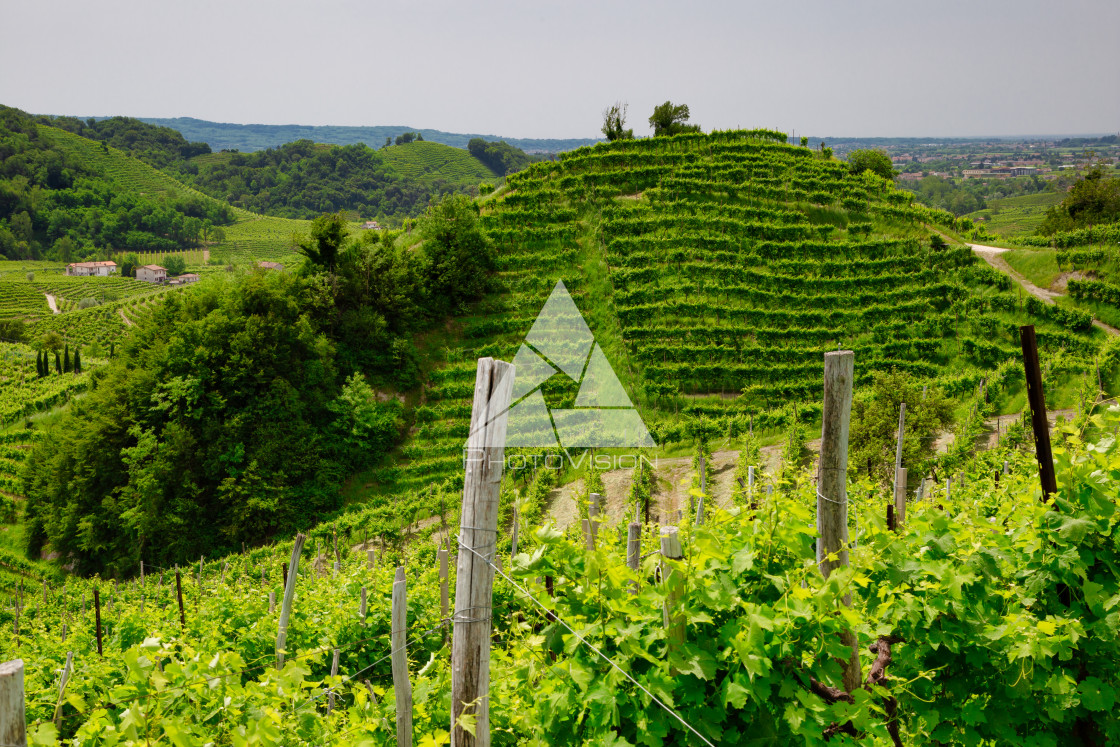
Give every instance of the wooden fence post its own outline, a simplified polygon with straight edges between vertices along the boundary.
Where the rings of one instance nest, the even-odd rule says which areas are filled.
[[[631,522],[628,526],[627,559],[627,566],[637,574],[640,566],[641,532],[642,525],[637,522]],[[639,582],[635,581],[632,592],[636,595],[639,591]]]
[[[93,591],[95,612],[95,622],[97,646],[99,656],[103,656],[102,634],[102,630],[100,608],[99,590],[95,587]]]
[[[585,549],[588,551],[594,551],[595,547],[595,539],[591,527],[591,523],[587,518],[581,520],[582,527],[585,544]]]
[[[684,618],[676,610],[683,595],[684,575],[666,561],[683,560],[683,552],[679,537],[678,526],[665,526],[660,529],[661,569],[662,582],[666,585],[667,595],[663,610],[663,624],[666,629],[669,649],[679,652],[685,641],[685,627]],[[671,668],[670,672],[676,672]]]
[[[22,659],[16,659],[0,664],[0,745],[15,747],[26,747],[26,721],[24,691],[24,665]]]
[[[54,723],[57,729],[61,729],[61,719],[63,700],[66,686],[70,675],[72,671],[73,655],[73,651],[68,651],[66,661],[61,675],[58,701],[53,718]]]
[[[333,650],[333,654],[330,677],[337,677],[340,653],[340,649],[336,648]],[[335,698],[334,685],[332,684],[328,691],[328,715],[334,710]]]
[[[407,599],[405,567],[397,567],[392,594],[391,625],[391,663],[396,703],[397,747],[412,747],[413,727],[413,716],[412,689],[409,679],[407,653]]]
[[[276,644],[276,669],[282,669],[284,662],[284,651],[291,608],[294,597],[299,562],[305,540],[305,536],[301,532],[294,540],[290,566],[286,566],[286,581],[279,622]]]
[[[176,591],[179,610],[180,614],[181,630],[185,632],[185,616],[181,584],[181,575],[179,569],[176,567]],[[97,592],[95,591],[95,597]]]
[[[597,537],[600,524],[599,517],[603,510],[601,495],[597,493],[591,493],[589,503],[589,516],[588,516],[592,541],[592,550],[597,544]]]
[[[275,604],[276,596],[275,591],[270,591],[268,595],[269,609],[269,614],[273,614],[275,611]]]
[[[508,414],[515,372],[513,365],[483,357],[478,361],[470,430],[465,455],[465,474],[457,566],[457,580],[452,648],[452,686],[451,747],[490,747],[489,711],[489,673],[493,572],[490,563],[496,552],[498,503],[503,467]],[[460,716],[473,711],[476,731],[473,736],[460,723]]]
[[[367,614],[367,590],[365,586],[360,588],[359,620],[364,622]]]
[[[1047,501],[1050,495],[1057,492],[1056,481],[1040,367],[1034,325],[1021,326],[1021,340],[1028,396],[1031,412],[1032,424],[1035,440],[1036,457],[1039,465],[1043,502]]]
[[[854,376],[854,353],[850,351],[832,351],[824,354],[824,398],[822,410],[822,435],[818,485],[817,508],[819,537],[818,546],[818,561],[822,575],[827,579],[833,568],[848,566],[848,544],[846,478],[850,417]],[[844,667],[844,685],[847,692],[854,692],[861,684],[858,644],[851,630],[845,630],[840,638],[851,647],[851,657]],[[845,596],[844,603],[850,606],[850,596]],[[831,554],[836,554],[836,560],[828,559]]]
[[[511,534],[511,566],[513,559],[517,556],[519,533],[519,510],[516,504],[513,508]]]
[[[894,474],[895,480],[894,490],[896,497],[898,493],[898,487],[899,471],[902,467],[902,457],[906,411],[906,402],[900,403],[900,410],[896,449],[895,468]],[[896,504],[896,519],[901,527],[903,520],[903,515],[899,513]]]
[[[907,490],[907,468],[899,468],[896,470],[894,499],[896,527],[900,528],[905,524],[906,514]]]

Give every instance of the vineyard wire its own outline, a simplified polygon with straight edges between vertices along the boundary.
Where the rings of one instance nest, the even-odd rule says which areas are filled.
[[[337,684],[323,689],[323,691],[303,702],[292,711],[293,716],[302,708],[318,700],[324,695],[328,694],[347,682],[380,663],[390,658],[395,653],[407,647],[407,640],[405,645],[397,649],[390,649],[389,653],[358,671],[346,676]],[[428,636],[443,629],[449,621],[443,620],[436,626],[420,633],[415,636],[411,642],[418,643]]]
[[[551,612],[552,616],[578,640],[588,647],[641,690],[670,715],[674,716],[678,721],[710,747],[716,746],[712,743],[671,708],[665,704],[599,649],[579,634],[558,615],[547,608],[525,589],[504,573],[504,571],[474,549],[466,545],[459,535],[457,540],[460,547],[471,552],[488,565],[531,601],[547,612]]]

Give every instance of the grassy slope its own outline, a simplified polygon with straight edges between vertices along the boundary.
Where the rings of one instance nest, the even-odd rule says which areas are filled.
[[[493,171],[465,150],[433,142],[421,141],[398,146],[391,146],[378,151],[396,172],[407,178],[426,183],[438,180],[459,184],[464,183],[475,183],[496,177]]]
[[[1006,239],[1033,234],[1041,224],[1049,207],[1060,203],[1063,196],[1055,192],[1043,192],[1041,193],[991,200],[987,209],[973,213],[968,216],[978,221],[984,221],[983,225],[996,234]]]

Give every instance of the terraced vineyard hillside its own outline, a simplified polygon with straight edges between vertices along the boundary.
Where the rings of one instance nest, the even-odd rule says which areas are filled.
[[[703,416],[714,433],[748,428],[783,429],[799,420],[810,422],[819,414],[821,355],[838,346],[855,350],[858,381],[865,384],[875,371],[906,370],[954,395],[970,392],[1002,363],[1018,356],[1018,324],[1034,323],[1044,348],[1093,352],[1101,339],[1084,313],[1022,302],[1006,278],[976,261],[965,244],[943,245],[934,232],[971,232],[972,222],[910,203],[910,195],[871,175],[852,176],[846,166],[808,149],[787,145],[781,133],[752,131],[616,142],[574,151],[510,177],[507,190],[483,206],[482,221],[499,250],[500,294],[483,304],[478,315],[460,320],[458,342],[443,349],[443,364],[430,373],[414,436],[401,452],[402,463],[373,475],[373,484],[393,493],[392,505],[430,511],[429,489],[457,490],[477,356],[512,359],[556,282],[562,279],[660,444],[691,441],[689,420]],[[566,382],[550,381],[545,390],[550,401],[569,407],[577,391]],[[381,508],[386,521],[396,520],[388,503]]]
[[[482,180],[495,178],[494,172],[465,150],[433,142],[420,141],[382,149],[378,151],[393,168],[403,176],[422,182],[430,182],[438,179],[454,183],[477,183]]]

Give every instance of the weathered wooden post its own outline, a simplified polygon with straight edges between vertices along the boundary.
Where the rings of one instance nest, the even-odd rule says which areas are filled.
[[[591,525],[589,520],[585,518],[581,520],[583,534],[585,545],[585,549],[590,552],[595,550],[595,538],[591,528]]]
[[[54,723],[57,729],[61,729],[61,719],[63,699],[68,680],[72,671],[73,657],[73,651],[68,651],[65,664],[61,674],[58,703],[57,703],[53,718]]]
[[[642,525],[637,522],[631,522],[628,526],[627,557],[627,566],[637,574],[640,566],[641,532]],[[636,580],[633,586],[632,593],[637,594],[639,590],[639,584]]]
[[[7,747],[26,747],[26,721],[24,691],[24,665],[22,659],[16,659],[0,664],[0,745]]]
[[[511,564],[517,554],[519,534],[519,510],[516,504],[513,508],[511,534]]]
[[[824,398],[822,412],[822,434],[818,484],[817,506],[819,539],[818,546],[818,561],[822,575],[827,578],[833,569],[848,566],[848,546],[846,476],[850,417],[854,377],[854,353],[850,351],[832,351],[824,354]],[[858,644],[851,630],[845,630],[841,637],[844,643],[851,646],[851,657],[844,667],[844,685],[847,692],[854,692],[861,684]],[[844,603],[850,606],[850,596],[845,596]],[[834,561],[829,558],[833,553],[837,556]]]
[[[902,456],[905,426],[906,406],[906,402],[901,402],[900,406],[899,423],[898,427],[894,476],[895,477],[894,490],[896,497],[898,493],[899,470],[902,468]],[[896,518],[900,526],[903,521],[903,515],[898,513],[896,504]]]
[[[1039,465],[1043,501],[1048,500],[1050,495],[1057,492],[1056,478],[1050,441],[1049,430],[1034,325],[1021,326],[1021,340],[1028,396],[1031,412],[1032,424],[1035,440],[1036,458]]]
[[[391,623],[391,662],[396,704],[396,726],[398,747],[412,747],[413,725],[413,716],[412,689],[409,679],[407,655],[407,600],[405,567],[397,567],[392,594]]]
[[[603,510],[601,495],[597,493],[591,493],[589,501],[589,513],[588,517],[589,521],[592,543],[592,548],[597,545],[597,537],[600,524],[599,517]]]
[[[269,614],[273,614],[275,611],[275,606],[276,596],[275,591],[270,591],[268,595],[269,610]]]
[[[452,690],[451,747],[490,747],[489,711],[489,672],[493,571],[490,563],[496,552],[498,503],[503,467],[508,414],[515,372],[513,365],[483,357],[478,362],[470,430],[465,455],[465,474],[457,566],[457,578],[452,649]],[[463,727],[460,718],[469,712],[475,716],[474,736]]]
[[[99,590],[95,587],[93,592],[95,612],[95,622],[97,646],[99,656],[103,656],[102,627],[101,620],[100,607]]]
[[[276,669],[282,669],[284,662],[284,650],[291,608],[294,597],[299,562],[305,540],[305,536],[301,533],[296,536],[293,547],[290,565],[290,572],[286,572],[286,581],[279,622],[276,646]]]
[[[661,576],[666,588],[667,594],[663,609],[663,624],[666,630],[669,648],[679,651],[685,640],[685,626],[684,619],[677,609],[683,594],[684,576],[679,570],[675,569],[670,561],[679,561],[683,559],[683,552],[679,537],[678,527],[668,526],[660,528],[661,569]]]
[[[337,677],[339,663],[340,649],[336,648],[333,650],[333,654],[330,677]],[[328,715],[333,711],[335,700],[334,685],[332,684],[328,691]]]
[[[895,509],[895,519],[897,527],[900,528],[905,524],[906,515],[907,489],[907,468],[899,468],[896,470],[894,499]]]
[[[184,607],[181,584],[181,575],[179,569],[176,567],[176,590],[178,605],[180,614],[181,630],[185,632],[185,616]],[[95,599],[97,593],[95,588]]]

